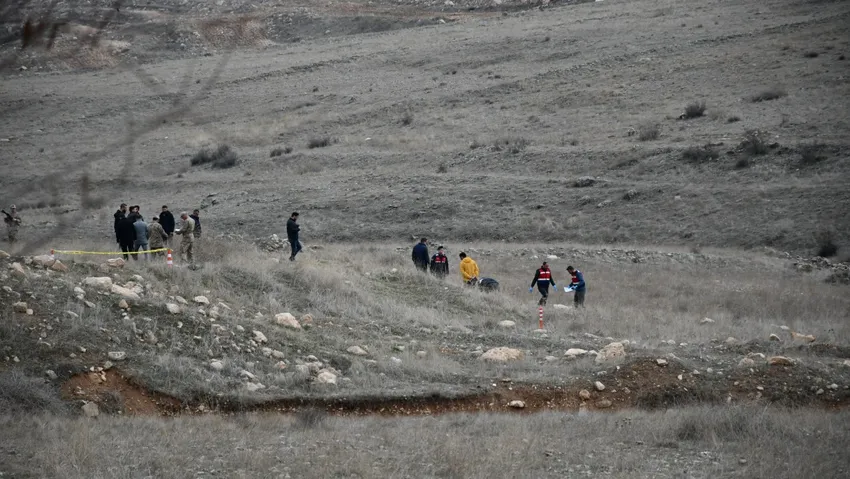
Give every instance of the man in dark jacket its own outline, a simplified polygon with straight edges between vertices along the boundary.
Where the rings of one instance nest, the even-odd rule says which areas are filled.
[[[449,268],[447,256],[444,253],[444,246],[439,246],[436,254],[432,256],[430,265],[430,269],[431,273],[440,278],[445,278],[449,273]]]
[[[125,260],[129,260],[129,253],[135,250],[134,245],[136,238],[136,230],[133,219],[127,217],[120,220],[117,225],[117,231],[118,241]]]
[[[584,302],[586,291],[586,284],[582,273],[572,266],[568,266],[567,270],[571,276],[571,283],[569,288],[573,290],[575,295],[574,298],[574,307],[584,306]]]
[[[427,238],[421,238],[420,242],[413,247],[412,254],[412,259],[416,268],[424,272],[427,272],[430,259],[427,244]]]
[[[114,214],[114,229],[116,237],[116,242],[120,243],[118,232],[118,225],[120,221],[126,217],[127,209],[127,205],[124,203],[122,203],[119,208]]]
[[[159,221],[168,237],[166,244],[170,246],[172,237],[174,233],[175,227],[175,220],[173,214],[168,210],[168,206],[164,205],[163,204],[161,212],[159,216]]]
[[[200,212],[198,209],[195,209],[189,217],[192,218],[195,223],[195,227],[193,233],[195,239],[200,238],[201,234],[201,225],[199,216]]]
[[[287,236],[291,246],[291,252],[290,261],[294,261],[297,254],[302,250],[302,246],[299,240],[300,225],[297,224],[299,213],[294,211],[286,224]]]
[[[544,262],[536,271],[528,292],[532,292],[535,285],[536,285],[541,295],[538,305],[545,306],[548,298],[548,291],[550,284],[556,292],[557,291],[557,287],[553,278],[547,262]]]

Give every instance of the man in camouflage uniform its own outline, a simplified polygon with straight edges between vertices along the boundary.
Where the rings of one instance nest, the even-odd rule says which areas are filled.
[[[19,216],[15,205],[11,205],[10,212],[5,215],[4,221],[7,227],[8,233],[8,240],[10,243],[14,243],[21,223],[21,219]]]
[[[182,212],[180,216],[182,222],[179,229],[173,232],[182,236],[181,245],[181,258],[188,262],[189,264],[193,264],[193,254],[194,232],[195,223],[189,216],[187,212]]]

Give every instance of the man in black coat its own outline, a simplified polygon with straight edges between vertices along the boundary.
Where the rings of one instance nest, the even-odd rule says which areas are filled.
[[[129,260],[129,253],[135,251],[136,230],[133,219],[129,217],[125,217],[118,222],[116,226],[116,232],[118,241],[125,260]]]
[[[171,240],[173,236],[175,229],[175,220],[173,214],[168,210],[168,206],[164,205],[163,204],[161,212],[159,216],[159,221],[162,226],[164,231],[168,237],[167,246],[170,246]]]
[[[297,224],[299,213],[294,211],[286,224],[287,236],[291,246],[291,252],[290,261],[294,261],[297,254],[302,250],[302,246],[299,240],[300,225]]]
[[[420,242],[413,247],[412,252],[412,259],[416,268],[424,272],[428,271],[429,260],[430,262],[429,252],[427,246],[427,238],[421,238]]]
[[[120,241],[118,231],[118,227],[119,223],[122,219],[126,218],[127,208],[126,203],[122,203],[119,208],[114,214],[114,230],[116,238],[116,242],[120,244]]]

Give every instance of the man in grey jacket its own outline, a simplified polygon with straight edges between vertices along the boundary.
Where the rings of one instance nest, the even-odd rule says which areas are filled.
[[[134,227],[136,232],[136,237],[134,247],[134,251],[147,251],[149,242],[148,237],[148,226],[140,214],[135,217]],[[136,261],[140,255],[136,254],[132,256]],[[148,253],[144,253],[146,260],[148,257]]]

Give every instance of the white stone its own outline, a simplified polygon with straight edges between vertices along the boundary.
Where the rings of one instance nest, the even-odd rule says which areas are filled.
[[[665,359],[661,358],[657,359],[656,360],[657,365],[662,366],[666,366],[668,363],[669,362]]]
[[[184,298],[181,296],[177,296],[173,299],[179,303],[183,305],[188,305],[188,301]]]
[[[504,362],[523,359],[524,353],[517,349],[505,347],[498,347],[488,350],[479,357],[480,360],[496,362]]]
[[[28,307],[27,303],[25,302],[18,302],[13,304],[13,309],[16,313],[25,314],[27,313]]]
[[[121,361],[126,359],[127,353],[123,351],[111,351],[113,352],[108,352],[108,358],[113,361]]]
[[[32,263],[37,266],[44,268],[48,268],[48,267],[52,266],[55,261],[55,259],[48,255],[40,255],[32,258]]]
[[[141,299],[139,295],[135,292],[131,290],[118,285],[113,284],[111,288],[112,293],[120,296],[125,299],[133,301],[140,301]]]
[[[512,328],[516,326],[516,322],[509,320],[503,320],[498,323],[498,326],[504,328]]]
[[[581,389],[579,393],[579,397],[583,400],[590,400],[591,398],[591,392],[585,389]]]
[[[325,370],[318,373],[316,378],[316,382],[322,384],[326,384],[335,385],[337,382],[337,376],[329,371]]]
[[[265,388],[265,385],[262,384],[257,382],[248,382],[250,383],[245,383],[245,389],[246,389],[251,392],[255,392],[257,391]]]
[[[755,361],[751,358],[747,357],[745,357],[740,360],[737,366],[743,368],[748,368],[756,366],[755,365]]]
[[[402,363],[402,360],[399,358],[393,356],[393,357],[389,358],[392,363],[397,365]]]
[[[738,340],[736,338],[732,337],[728,337],[725,341],[726,344],[732,346],[730,345],[734,345],[738,344]]]
[[[221,371],[224,369],[224,365],[222,361],[218,360],[214,360],[209,363],[211,369],[212,369],[216,371]]]
[[[545,257],[549,260],[556,260],[560,258],[556,255],[552,254],[553,255],[548,255]]]
[[[268,340],[266,336],[261,332],[256,330],[253,330],[253,339],[258,343],[264,343],[268,342]]]
[[[554,304],[554,309],[565,310],[570,309],[571,307],[567,305],[561,304]]]
[[[564,356],[571,358],[576,358],[574,357],[580,356],[587,355],[588,351],[583,349],[577,348],[570,348],[565,352]]]
[[[526,403],[520,400],[513,400],[508,403],[508,407],[519,409],[522,409],[526,407]]]
[[[247,379],[252,380],[256,379],[256,376],[252,373],[244,369],[239,372],[240,376]]]
[[[110,291],[113,285],[111,277],[88,277],[83,280],[83,284],[85,285],[101,291]]]
[[[417,358],[423,359],[427,357],[428,355],[428,353],[426,351],[422,350],[418,351],[416,353]]]
[[[611,364],[619,362],[625,359],[626,355],[623,344],[619,342],[612,342],[601,349],[598,353],[595,360],[596,364]]]
[[[598,391],[603,391],[605,388],[604,384],[602,382],[598,381],[597,380],[594,384],[595,389]]]
[[[302,329],[301,325],[293,315],[289,313],[281,313],[276,315],[275,316],[275,323],[278,325],[293,329]]]
[[[783,325],[778,328],[784,331],[790,331],[790,328],[787,326]]]
[[[82,407],[82,411],[85,416],[91,418],[97,417],[99,414],[99,409],[96,403],[92,402],[86,402]]]
[[[45,373],[49,380],[56,380],[58,377],[56,373],[52,370],[46,370]]]
[[[78,296],[85,296],[85,290],[84,290],[78,286],[75,286],[73,290],[74,294]]]
[[[125,266],[126,262],[121,258],[114,258],[116,259],[111,259],[107,260],[106,264],[108,267],[117,268],[121,268]]]
[[[705,317],[707,318],[703,318],[700,322],[702,324],[712,324],[716,322],[713,319],[709,318]]]
[[[208,298],[204,296],[197,296],[193,298],[193,301],[197,304],[203,305],[207,305],[210,303]]]
[[[346,349],[346,351],[351,354],[358,356],[367,356],[368,352],[363,349],[362,347],[358,346],[352,346]]]
[[[182,311],[179,305],[174,303],[166,303],[165,307],[167,311],[171,314],[178,314]]]

